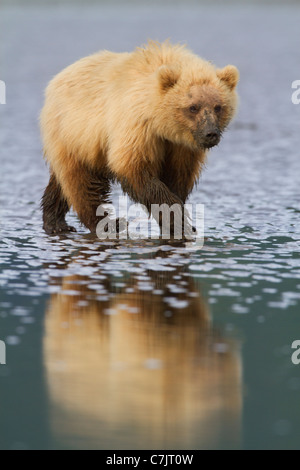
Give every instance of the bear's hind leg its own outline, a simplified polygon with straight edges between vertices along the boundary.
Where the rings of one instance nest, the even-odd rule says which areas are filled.
[[[65,217],[66,214],[69,210],[69,206],[67,201],[62,193],[61,187],[56,178],[54,174],[51,174],[49,183],[48,184],[43,195],[41,205],[43,213],[43,228],[47,234],[54,234],[73,231],[77,230],[73,227],[66,224]]]

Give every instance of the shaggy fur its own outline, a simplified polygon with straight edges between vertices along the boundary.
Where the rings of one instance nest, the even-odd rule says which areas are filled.
[[[51,178],[43,198],[43,210],[44,228],[48,234],[70,229],[64,219],[67,210],[72,206],[85,226],[95,232],[100,217],[95,216],[98,204],[108,201],[111,178],[119,181],[126,192],[135,200],[143,204],[150,210],[151,204],[184,204],[200,173],[208,149],[219,142],[222,133],[234,115],[237,103],[236,87],[238,80],[238,71],[233,65],[218,70],[210,63],[199,58],[183,46],[151,42],[131,53],[115,53],[104,51],[82,59],[66,68],[51,81],[47,88],[45,104],[41,114],[41,127],[45,157],[50,166]]]

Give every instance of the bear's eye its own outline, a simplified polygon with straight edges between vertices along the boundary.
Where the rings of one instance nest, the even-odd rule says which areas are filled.
[[[200,106],[194,105],[193,105],[189,107],[189,110],[190,112],[195,114],[199,112]]]
[[[221,105],[216,105],[214,109],[216,113],[220,113],[222,109]]]

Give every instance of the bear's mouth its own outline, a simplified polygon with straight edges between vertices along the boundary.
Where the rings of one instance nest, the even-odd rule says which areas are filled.
[[[219,144],[220,140],[220,136],[217,137],[210,141],[205,141],[204,143],[204,147],[207,149],[209,149]]]

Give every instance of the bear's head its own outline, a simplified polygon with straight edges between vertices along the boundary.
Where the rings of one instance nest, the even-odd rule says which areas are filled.
[[[162,137],[174,143],[185,145],[195,150],[208,149],[218,144],[223,132],[233,117],[237,106],[236,86],[239,79],[239,72],[235,66],[229,65],[221,69],[216,69],[212,64],[203,61],[201,68],[196,70],[184,70],[182,66],[174,65],[161,65],[157,71],[158,79],[158,85],[160,89],[160,116],[164,116],[158,123]]]

